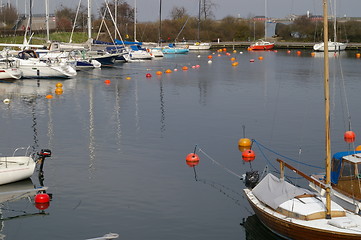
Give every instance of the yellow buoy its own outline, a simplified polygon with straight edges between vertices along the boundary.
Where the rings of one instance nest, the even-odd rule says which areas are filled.
[[[156,74],[157,75],[162,75],[162,72],[161,71],[157,71]]]
[[[50,95],[46,95],[47,100],[48,99],[52,99],[53,97],[53,96],[49,94]]]
[[[237,66],[238,64],[238,62],[234,62],[233,61],[232,66]]]
[[[57,89],[58,88],[64,87],[63,86],[63,84],[59,82],[56,84]]]
[[[238,145],[238,146],[243,147],[251,147],[252,143],[252,141],[250,139],[246,138],[241,138],[240,140],[239,138]]]
[[[233,57],[229,60],[234,61],[237,59]]]
[[[261,56],[258,57],[259,60],[263,60],[263,57]]]
[[[237,51],[235,50],[233,50],[233,53],[237,53]]]
[[[356,53],[356,58],[360,58],[361,56],[361,54],[360,53]]]
[[[131,80],[131,77],[127,76],[129,77],[126,77],[126,80]]]
[[[355,150],[356,151],[361,151],[361,145],[360,145],[356,147]]]

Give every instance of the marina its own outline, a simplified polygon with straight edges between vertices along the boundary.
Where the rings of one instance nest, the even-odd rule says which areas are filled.
[[[166,54],[163,58],[129,63],[115,63],[113,67],[79,70],[72,79],[24,79],[0,83],[1,100],[0,109],[3,142],[0,151],[4,156],[17,146],[30,146],[34,149],[51,149],[52,155],[45,163],[43,183],[53,195],[45,214],[3,221],[4,227],[0,230],[6,239],[91,239],[110,233],[117,233],[120,239],[266,239],[278,239],[264,227],[255,235],[254,214],[242,191],[244,183],[239,179],[251,166],[243,161],[236,142],[243,136],[243,125],[247,137],[257,140],[277,152],[313,165],[321,162],[323,127],[319,120],[322,116],[322,74],[323,56],[306,49],[300,54],[293,50],[264,51],[260,52],[229,48],[222,52],[211,50],[190,52],[186,54]],[[352,114],[353,128],[357,135],[361,129],[358,99],[360,90],[357,51],[346,51],[330,55],[331,88],[340,84],[341,75],[333,76],[332,70],[341,67],[349,101],[349,110]],[[343,141],[344,110],[336,100],[332,106],[333,151],[341,151],[349,146]],[[14,211],[39,212],[31,202],[23,201],[3,204],[2,213],[4,219]],[[255,147],[256,158],[252,163],[252,168],[262,170],[267,162],[262,152]],[[194,168],[187,165],[185,158],[187,154],[194,151],[195,144],[200,158],[199,164]],[[31,178],[34,185],[39,185],[38,168]],[[320,172],[309,167],[303,165],[302,170],[309,172]],[[295,179],[300,186],[307,187],[307,182]],[[58,83],[62,83],[62,92],[55,93]],[[270,162],[277,166],[276,158],[271,158]],[[331,90],[331,94],[338,96],[339,92]],[[356,145],[361,142],[356,138]]]

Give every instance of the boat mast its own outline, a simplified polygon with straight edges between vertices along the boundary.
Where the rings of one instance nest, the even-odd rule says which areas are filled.
[[[50,42],[50,38],[49,27],[49,0],[45,0],[45,4],[46,18],[46,24],[47,38],[47,42]]]
[[[336,23],[337,19],[336,12],[336,0],[334,0],[334,27],[333,25],[334,29],[334,42],[337,42],[337,34],[336,32],[337,28]]]
[[[134,2],[134,42],[137,42],[136,37],[136,31],[137,17],[137,13],[135,12],[137,12],[136,8],[137,10],[136,1],[136,0]]]
[[[197,37],[197,41],[200,41],[200,28],[201,14],[201,0],[199,0],[199,4],[198,8],[199,6],[198,19],[198,30]]]
[[[162,17],[161,13],[162,9],[162,0],[160,0],[159,3],[159,32],[158,43],[161,47],[161,38],[162,22]]]
[[[92,28],[91,30],[92,26],[91,21],[91,0],[88,0],[88,14],[87,19],[88,17],[87,21],[88,19],[88,39],[92,38],[91,37]]]
[[[325,143],[326,159],[325,158],[326,171],[326,219],[331,219],[331,198],[330,194],[331,190],[331,155],[330,132],[330,99],[329,92],[330,94],[329,85],[329,70],[328,47],[328,7],[327,0],[323,0],[323,10],[324,40],[324,84],[325,106]]]
[[[264,37],[266,41],[267,35],[267,0],[265,0],[265,24],[264,22],[265,27],[264,32],[265,32],[265,36]]]

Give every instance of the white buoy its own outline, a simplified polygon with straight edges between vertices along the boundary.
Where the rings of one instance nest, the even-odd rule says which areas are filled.
[[[241,54],[243,54],[242,50],[240,53]]]
[[[202,56],[198,55],[197,57],[200,58]]]
[[[208,62],[209,64],[212,63],[212,60],[209,60]]]
[[[3,100],[4,104],[9,104],[10,103],[10,99],[7,98]]]

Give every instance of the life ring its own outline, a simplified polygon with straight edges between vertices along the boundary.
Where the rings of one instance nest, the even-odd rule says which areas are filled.
[[[184,47],[187,49],[190,47],[187,45]]]
[[[148,47],[147,50],[148,54],[150,51],[150,49]]]
[[[195,45],[198,46],[201,44],[198,42],[196,42]]]

